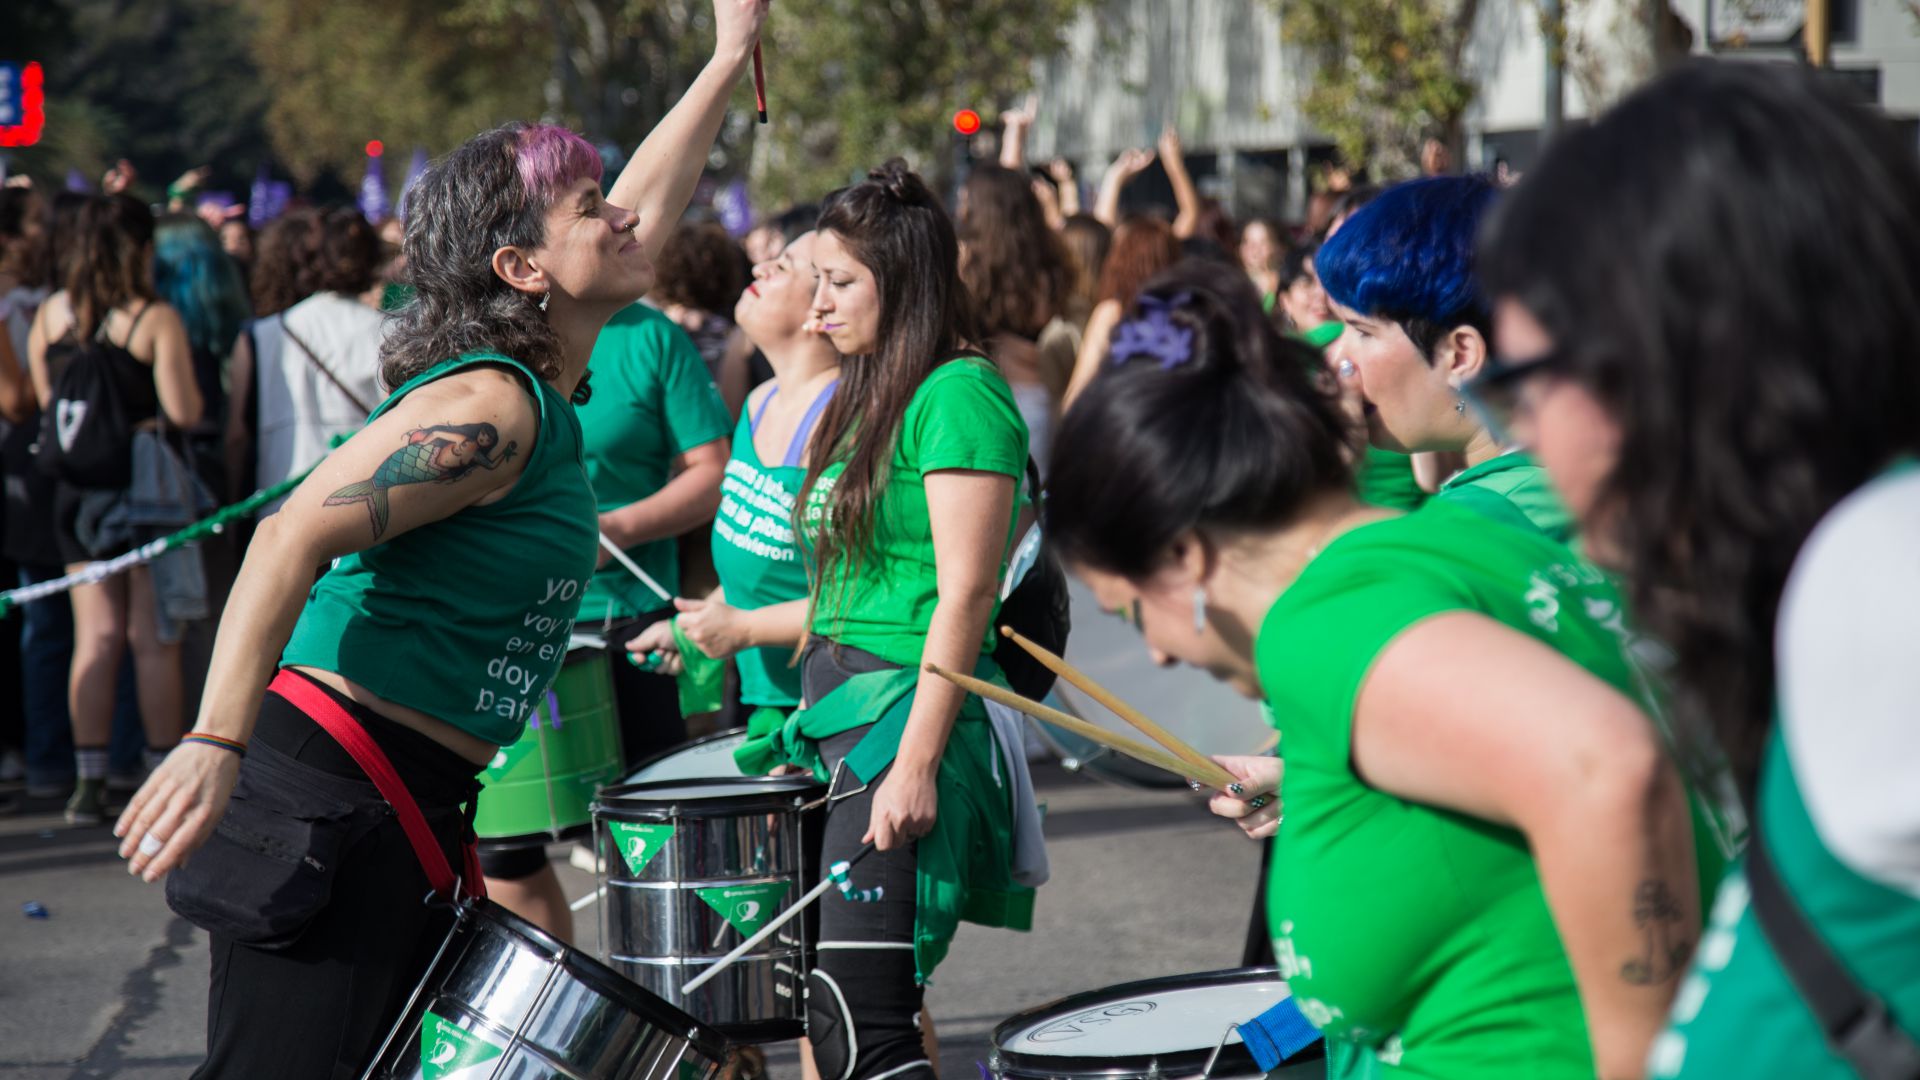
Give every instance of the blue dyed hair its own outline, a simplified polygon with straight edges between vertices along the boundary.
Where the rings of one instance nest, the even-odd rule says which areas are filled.
[[[168,214],[160,220],[155,231],[154,278],[156,295],[181,313],[193,349],[223,359],[229,354],[244,323],[253,316],[246,285],[235,263],[221,247],[217,234],[201,219],[188,214]]]
[[[1314,265],[1328,295],[1342,306],[1368,316],[1395,320],[1430,361],[1435,344],[1453,327],[1468,324],[1490,339],[1491,313],[1474,271],[1474,247],[1480,223],[1498,190],[1486,177],[1477,176],[1437,176],[1392,186],[1352,215],[1318,250]]]

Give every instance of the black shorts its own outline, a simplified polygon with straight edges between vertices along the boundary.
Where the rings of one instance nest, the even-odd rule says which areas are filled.
[[[453,922],[446,905],[427,905],[428,881],[397,817],[387,816],[355,841],[339,860],[329,900],[288,946],[272,949],[255,948],[217,933],[212,935],[207,1060],[193,1075],[203,1078],[276,1077],[285,1080],[324,1080],[359,1076],[399,1015]],[[473,803],[479,768],[443,746],[323,687],[378,743],[425,814],[451,866],[460,867],[465,821],[458,808]],[[308,716],[276,694],[266,694],[251,745],[277,750],[279,765],[372,784],[351,756]]]

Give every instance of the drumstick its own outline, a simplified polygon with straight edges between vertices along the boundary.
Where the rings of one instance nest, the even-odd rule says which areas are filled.
[[[768,115],[766,101],[765,78],[761,45],[757,40],[752,55],[753,77],[759,124],[768,124]]]
[[[674,597],[652,577],[640,567],[602,531],[599,536],[601,546],[618,562],[663,600],[671,603]]]
[[[1002,626],[1001,632],[1050,670],[1125,720],[1192,767],[1201,769],[1218,767],[1216,763],[1142,714],[1073,666],[1070,662],[1033,642],[1010,627]]]
[[[803,911],[836,884],[836,874],[831,870],[824,878],[797,901],[698,976],[681,986],[682,998],[691,994],[761,943]],[[874,843],[870,841],[843,864],[848,869],[875,849]]]
[[[1191,774],[1212,786],[1223,789],[1235,779],[1216,763],[1208,761],[1205,769],[1196,769],[1194,765],[1164,753],[1148,745],[1115,733],[1107,729],[1000,688],[986,681],[948,671],[932,663],[925,663],[923,668],[973,693],[1074,733],[1115,751],[1183,778]]]

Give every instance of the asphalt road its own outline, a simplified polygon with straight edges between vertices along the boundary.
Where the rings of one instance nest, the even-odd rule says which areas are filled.
[[[1044,802],[1053,880],[1042,889],[1031,934],[964,926],[949,958],[936,974],[927,999],[939,1031],[942,1077],[975,1078],[995,1024],[1017,1012],[1073,992],[1131,980],[1236,966],[1257,874],[1258,851],[1234,829],[1209,817],[1197,799],[1184,792],[1146,792],[1103,785],[1048,765],[1036,766],[1035,783]],[[0,1077],[18,1080],[159,1080],[188,1074],[203,1047],[207,955],[204,935],[168,912],[158,886],[145,886],[126,875],[107,829],[65,829],[52,803],[0,818]],[[770,1072],[783,1080],[800,1075],[790,1046],[769,1047]],[[562,877],[571,895],[583,896],[593,885],[590,876],[566,867]],[[22,909],[29,901],[44,904],[49,917],[32,919]]]

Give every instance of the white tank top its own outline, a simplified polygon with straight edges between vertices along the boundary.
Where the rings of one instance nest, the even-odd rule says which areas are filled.
[[[259,319],[253,326],[258,413],[257,484],[264,489],[310,468],[328,453],[331,437],[357,430],[368,415],[319,370],[307,353],[288,338],[288,327],[366,408],[375,407],[387,395],[379,380],[379,351],[387,323],[387,316],[343,294],[327,292],[313,295],[279,314]]]

